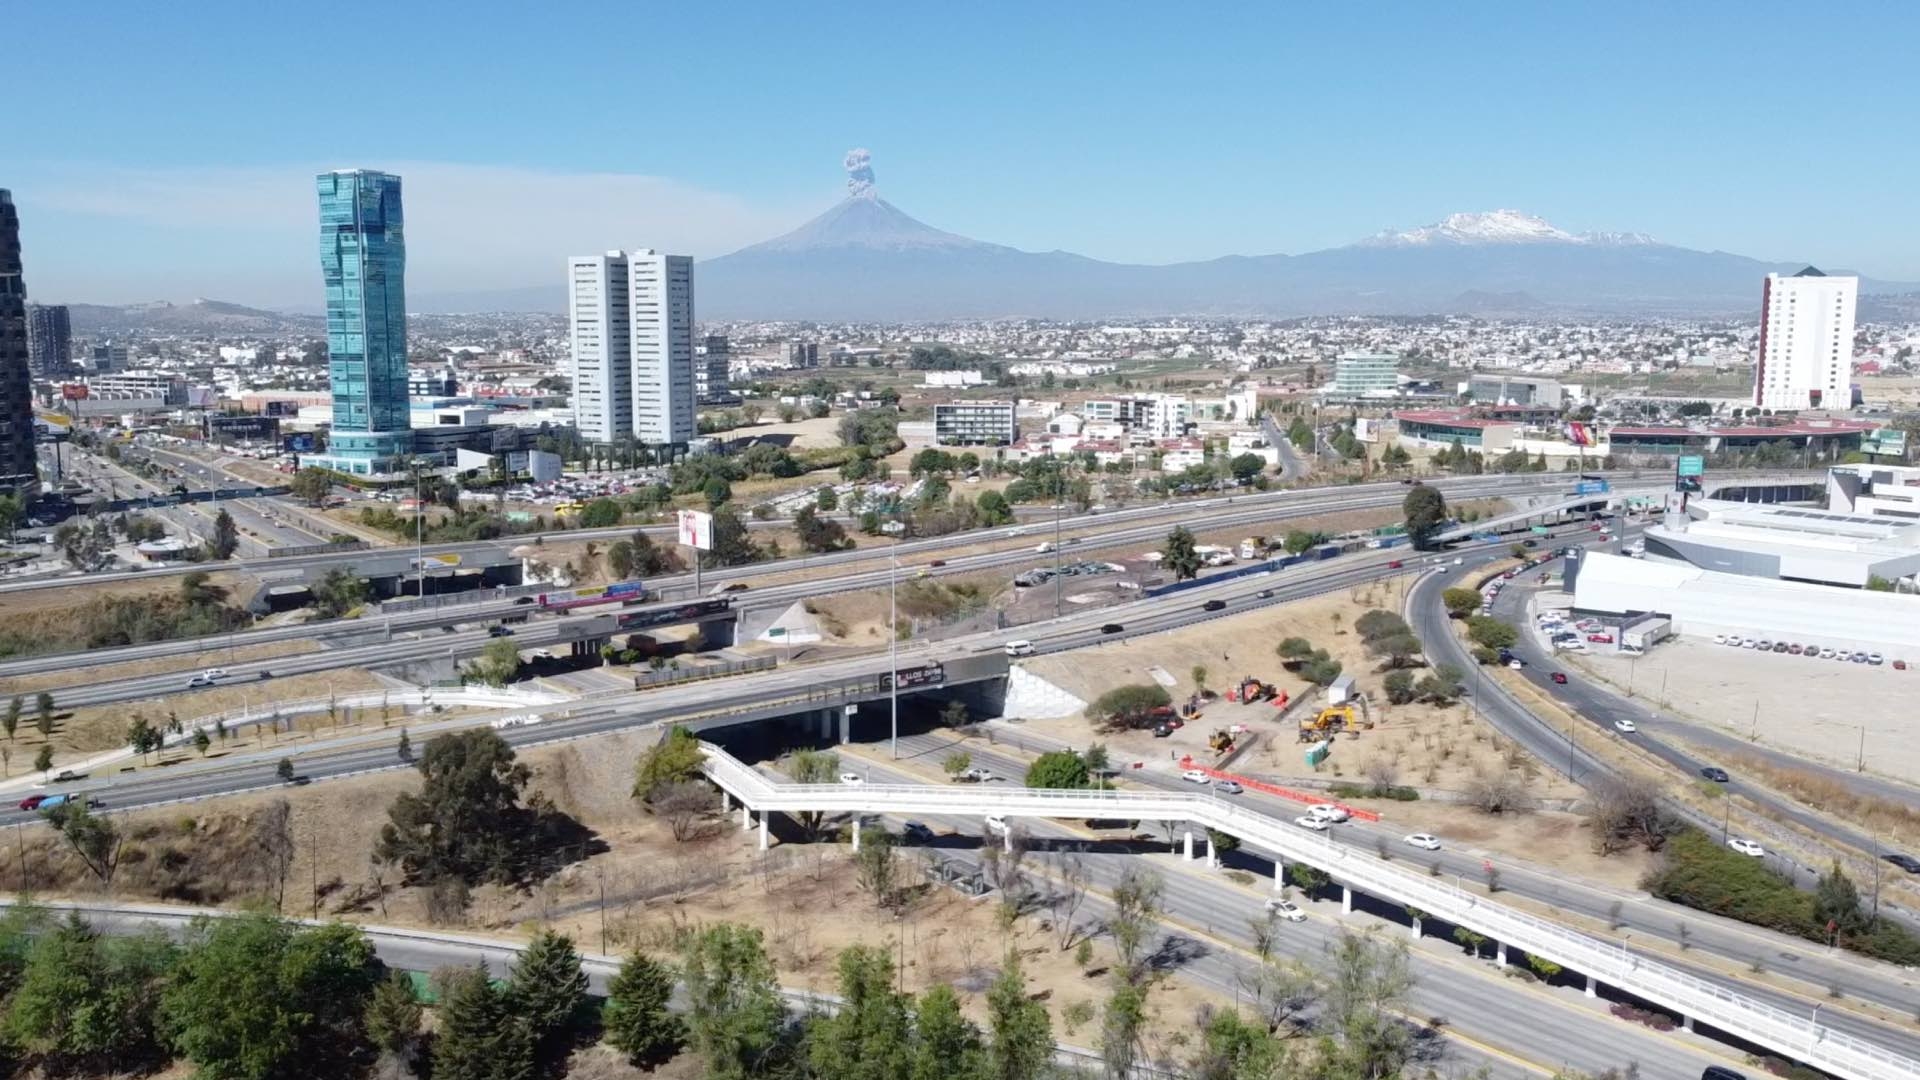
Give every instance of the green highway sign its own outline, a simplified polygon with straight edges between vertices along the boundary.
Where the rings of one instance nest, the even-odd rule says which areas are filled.
[[[1698,477],[1704,474],[1704,457],[1699,455],[1682,455],[1677,458],[1677,477]]]

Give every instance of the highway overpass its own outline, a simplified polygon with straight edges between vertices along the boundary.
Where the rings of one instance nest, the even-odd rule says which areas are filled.
[[[1920,1080],[1920,1061],[1792,1013],[1605,940],[1594,938],[1371,854],[1331,844],[1298,827],[1258,813],[1212,793],[1029,789],[992,785],[776,784],[712,743],[703,743],[705,774],[741,807],[743,826],[751,812],[759,816],[761,847],[767,847],[769,813],[849,813],[855,815],[947,814],[980,818],[1142,819],[1188,822],[1184,849],[1192,858],[1194,828],[1233,836],[1280,855],[1274,880],[1278,890],[1285,859],[1326,871],[1345,893],[1343,907],[1350,911],[1355,890],[1428,913],[1429,917],[1476,932],[1495,942],[1503,965],[1513,948],[1586,976],[1589,995],[1603,982],[1681,1015],[1688,1031],[1700,1023],[1848,1080]]]

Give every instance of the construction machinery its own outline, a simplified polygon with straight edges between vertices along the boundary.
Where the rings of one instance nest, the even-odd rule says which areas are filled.
[[[1225,729],[1217,729],[1209,736],[1208,745],[1210,749],[1216,752],[1223,752],[1229,749],[1234,745],[1235,739],[1232,733]]]
[[[1324,708],[1311,717],[1303,716],[1300,722],[1299,738],[1302,743],[1330,737],[1344,730],[1357,730],[1359,726],[1358,714],[1351,704],[1342,704]]]
[[[1253,676],[1246,676],[1236,687],[1229,690],[1227,696],[1229,701],[1249,703],[1266,700],[1274,699],[1278,693],[1277,688],[1271,684],[1265,683]]]

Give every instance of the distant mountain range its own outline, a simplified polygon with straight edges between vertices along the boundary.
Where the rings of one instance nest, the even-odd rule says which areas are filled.
[[[1454,214],[1430,226],[1380,233],[1349,245],[1298,255],[1235,256],[1166,265],[1117,264],[1062,251],[1030,252],[941,231],[914,218],[878,195],[865,156],[849,155],[850,195],[792,232],[696,265],[696,312],[700,318],[847,321],[931,321],[960,318],[1042,317],[1080,319],[1181,315],[1275,317],[1342,314],[1373,315],[1467,314],[1485,317],[1678,316],[1758,317],[1762,278],[1769,272],[1794,273],[1805,265],[1681,248],[1639,233],[1572,233],[1515,210]],[[72,306],[75,330],[106,335],[134,329],[225,330],[321,329],[318,314],[269,312],[206,299],[187,305]],[[409,307],[416,312],[563,312],[565,283],[555,281],[518,289],[412,294]],[[1897,318],[1913,309],[1920,285],[1861,278],[1861,319]]]
[[[880,320],[1038,316],[1088,318],[1179,314],[1282,317],[1322,314],[1757,315],[1763,275],[1798,271],[1805,264],[1680,248],[1637,233],[1569,233],[1537,217],[1511,210],[1452,215],[1435,225],[1372,236],[1352,245],[1299,255],[1238,256],[1160,266],[1109,263],[1065,252],[1034,253],[956,236],[919,222],[870,191],[849,197],[794,232],[697,265],[697,306],[702,317]],[[1915,286],[1862,279],[1865,293],[1903,291]]]

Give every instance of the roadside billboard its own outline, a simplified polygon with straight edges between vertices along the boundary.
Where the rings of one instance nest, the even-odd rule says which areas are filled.
[[[682,509],[677,513],[678,541],[681,545],[692,547],[704,551],[712,551],[712,515],[706,512]]]
[[[1907,432],[1901,429],[1879,428],[1862,437],[1861,451],[1870,455],[1904,458],[1906,454],[1906,444]]]
[[[1703,476],[1705,458],[1700,455],[1680,455],[1676,461],[1676,475],[1683,478]]]
[[[540,608],[552,610],[561,610],[592,605],[643,600],[647,595],[644,583],[639,581],[625,581],[603,586],[584,587],[540,593],[537,597]]]

